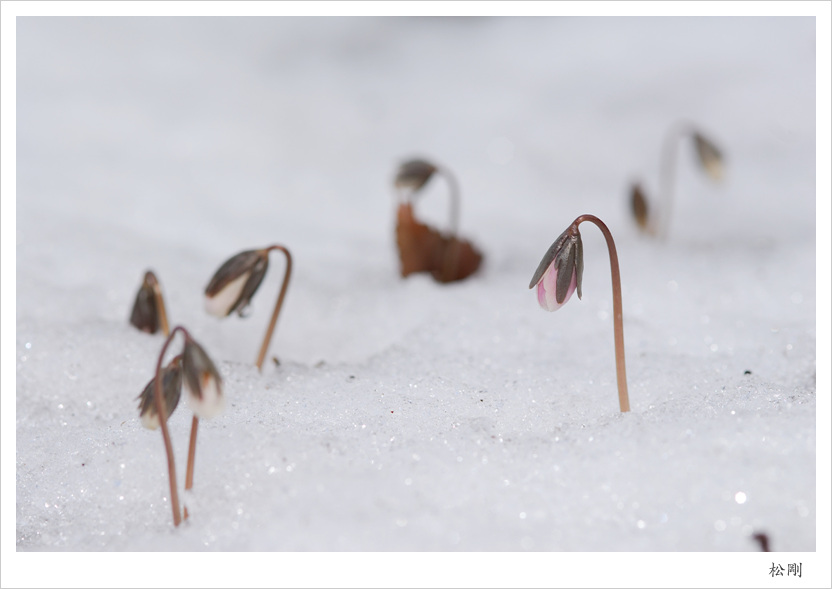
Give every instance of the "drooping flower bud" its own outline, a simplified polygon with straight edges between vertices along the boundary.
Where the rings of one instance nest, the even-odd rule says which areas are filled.
[[[723,157],[719,149],[710,141],[698,132],[694,132],[693,137],[699,162],[708,175],[714,180],[719,181],[723,178],[724,172],[723,161]]]
[[[185,386],[188,392],[188,404],[197,417],[204,419],[213,417],[221,413],[224,408],[225,401],[222,391],[222,379],[213,362],[200,345],[189,337],[184,346],[182,362]]]
[[[640,184],[634,183],[631,189],[631,210],[639,228],[643,231],[648,230],[649,214],[649,210],[647,202]]]
[[[162,371],[162,391],[166,413],[166,421],[177,407],[181,395],[182,377],[181,356],[176,356]],[[157,407],[155,401],[154,390],[156,379],[152,378],[138,398],[141,422],[145,428],[153,430],[158,429],[160,425]]]
[[[268,254],[265,249],[243,251],[224,262],[211,279],[205,290],[205,309],[209,314],[219,317],[226,317],[236,310],[238,315],[242,317],[252,297],[261,283],[268,267]]]
[[[581,236],[575,224],[561,234],[548,250],[541,261],[530,283],[529,288],[537,287],[537,295],[539,306],[548,311],[555,311],[565,304],[577,289],[579,300],[581,296],[581,284],[583,268],[583,254]]]
[[[158,282],[155,275],[152,271],[147,271],[142,284],[136,296],[130,319],[130,323],[141,331],[152,334],[157,332],[161,327],[160,311],[157,304],[157,299],[155,291],[158,287]]]
[[[423,187],[438,169],[436,166],[424,160],[414,159],[402,163],[397,173],[395,180],[395,187],[401,189],[408,189],[415,193]]]

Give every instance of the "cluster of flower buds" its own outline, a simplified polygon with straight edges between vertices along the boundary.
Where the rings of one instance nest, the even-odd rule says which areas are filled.
[[[215,365],[200,344],[187,335],[181,354],[173,358],[170,363],[161,370],[163,400],[167,421],[180,401],[182,385],[186,389],[188,406],[199,418],[212,418],[222,412],[225,403],[222,391],[222,379]],[[159,414],[154,394],[157,377],[153,377],[138,397],[140,416],[143,426],[152,430],[159,429]],[[180,326],[178,330],[185,331]]]
[[[178,326],[171,331],[164,344],[158,357],[155,374],[138,397],[140,418],[143,426],[152,430],[161,428],[167,457],[174,524],[178,526],[181,520],[176,479],[175,462],[167,422],[178,405],[183,385],[187,393],[187,403],[194,413],[187,469],[186,490],[192,485],[198,418],[209,418],[217,416],[224,409],[225,399],[222,389],[222,379],[216,367],[201,345],[196,342],[184,327]],[[162,363],[166,351],[177,332],[181,332],[185,339],[181,354],[176,355],[163,370]]]

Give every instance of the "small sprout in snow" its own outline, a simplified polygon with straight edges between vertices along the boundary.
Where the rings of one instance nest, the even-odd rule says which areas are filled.
[[[281,245],[273,245],[266,248],[244,251],[232,257],[220,266],[205,288],[205,308],[208,313],[221,318],[226,317],[236,310],[240,317],[244,317],[251,300],[261,283],[267,271],[269,253],[274,250],[282,250],[287,260],[282,286],[256,362],[258,370],[262,370],[262,366],[288,287],[292,266],[292,258],[288,249]]]
[[[690,136],[693,140],[697,161],[705,173],[714,181],[721,181],[724,176],[724,157],[718,147],[700,132],[687,123],[681,122],[670,128],[665,138],[662,148],[660,187],[660,193],[663,203],[658,215],[652,212],[642,188],[637,182],[631,186],[630,195],[631,212],[640,230],[650,235],[666,236],[670,222],[674,185],[677,147],[683,137]]]
[[[196,440],[197,415],[208,417],[217,415],[222,409],[224,403],[221,378],[213,363],[202,348],[184,327],[176,326],[165,340],[157,360],[154,377],[139,397],[141,401],[139,407],[143,425],[151,429],[161,428],[166,452],[174,525],[179,526],[182,518],[179,506],[174,456],[167,423],[169,417],[179,402],[183,380],[189,394],[188,403],[194,411],[188,462],[188,476],[185,489],[189,489],[192,485]],[[177,332],[181,332],[185,339],[183,352],[172,360],[163,371],[162,364],[166,352]]]
[[[399,198],[396,228],[396,240],[401,263],[400,272],[402,277],[419,272],[429,272],[437,282],[445,283],[463,279],[474,273],[480,266],[482,255],[470,242],[456,238],[459,212],[459,191],[455,177],[445,168],[420,159],[405,161],[399,168],[394,181]],[[417,220],[413,210],[413,201],[422,189],[435,174],[443,175],[450,187],[450,232],[446,235]]]
[[[629,401],[627,387],[625,365],[620,277],[617,253],[612,236],[607,227],[601,220],[592,215],[581,215],[559,236],[545,254],[533,276],[529,285],[530,289],[537,286],[537,299],[540,306],[547,311],[555,311],[565,304],[574,292],[581,298],[581,282],[583,270],[583,249],[579,226],[583,221],[590,221],[599,227],[605,237],[609,252],[612,276],[614,328],[617,381],[621,413],[629,411]]]
[[[161,329],[165,336],[169,335],[169,329],[166,310],[159,283],[154,273],[148,270],[145,274],[143,282],[137,294],[131,314],[130,323],[138,329],[147,333],[153,334]]]
[[[756,533],[751,537],[758,542],[760,546],[760,550],[764,552],[768,552],[770,551],[768,534],[763,533]]]

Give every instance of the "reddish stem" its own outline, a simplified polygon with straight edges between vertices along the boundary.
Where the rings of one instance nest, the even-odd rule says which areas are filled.
[[[684,137],[693,133],[694,129],[692,125],[686,121],[680,121],[669,128],[664,138],[661,155],[661,159],[659,195],[663,202],[658,212],[659,218],[654,221],[653,232],[660,238],[664,240],[667,236],[672,217],[671,213],[673,206],[678,147]]]
[[[287,260],[283,281],[276,304],[260,349],[256,364],[259,371],[262,371],[262,365],[275,328],[288,287],[292,266],[292,258],[288,249],[280,245],[274,245],[265,249],[265,253],[275,250],[281,250],[285,255]]]
[[[445,177],[449,185],[450,197],[450,201],[449,230],[451,237],[456,237],[458,231],[460,200],[458,183],[455,177],[450,170],[440,165],[436,170]]]
[[[624,349],[623,322],[620,277],[618,258],[613,238],[607,226],[598,218],[592,215],[586,214],[578,217],[572,224],[576,231],[581,222],[588,221],[594,223],[602,232],[608,246],[611,268],[613,299],[614,331],[617,380],[620,408],[621,412],[630,411],[626,375]]]
[[[449,221],[450,229],[450,239],[444,253],[444,258],[442,274],[444,282],[451,281],[456,271],[459,264],[459,243],[456,238],[458,229],[460,204],[459,187],[455,176],[446,167],[438,167],[437,171],[445,177],[448,183],[450,192],[450,217]]]
[[[195,457],[197,433],[199,419],[195,414],[193,415],[189,446],[188,460],[186,472],[185,490],[191,489],[193,485],[193,478],[195,462]]]
[[[188,333],[182,326],[177,326],[168,336],[163,346],[157,361],[155,373],[154,398],[166,452],[168,466],[171,500],[171,505],[173,513],[174,525],[178,526],[181,522],[181,518],[176,480],[175,464],[173,451],[167,424],[167,415],[165,401],[162,394],[161,367],[165,352],[177,331],[181,331],[187,339]]]

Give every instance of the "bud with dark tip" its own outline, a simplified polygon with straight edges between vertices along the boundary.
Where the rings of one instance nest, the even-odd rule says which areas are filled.
[[[167,321],[164,306],[158,281],[153,271],[147,271],[142,284],[136,296],[130,319],[130,323],[143,332],[153,334],[162,329],[164,332],[167,328]]]
[[[177,407],[181,395],[182,375],[181,361],[183,356],[176,356],[162,371],[162,390],[165,408],[166,421]],[[158,412],[154,396],[155,376],[146,386],[142,393],[138,397],[141,422],[145,428],[153,430],[158,429],[160,425]]]
[[[646,198],[640,184],[634,183],[631,189],[631,210],[639,228],[643,231],[648,230],[649,214],[649,210]]]
[[[191,338],[187,338],[184,346],[182,363],[185,386],[188,392],[188,405],[199,418],[211,418],[221,413],[224,408],[225,401],[222,391],[222,379],[213,362],[200,345]]]
[[[577,225],[573,224],[559,236],[546,253],[540,263],[530,283],[529,288],[537,287],[537,295],[539,306],[548,311],[555,311],[565,304],[577,289],[579,300],[581,296],[581,283],[583,268],[583,251],[581,237]]]
[[[205,309],[209,314],[219,317],[226,317],[236,310],[238,315],[242,317],[252,297],[262,282],[268,267],[268,253],[266,249],[244,251],[227,260],[216,272],[205,289]]]
[[[710,141],[698,132],[694,132],[693,137],[699,162],[708,175],[715,181],[720,181],[723,177],[724,173],[723,162],[723,157],[719,149]]]
[[[401,189],[408,189],[415,192],[421,189],[431,178],[438,168],[434,165],[426,161],[419,159],[413,159],[402,163],[398,170],[395,180],[395,187]]]

